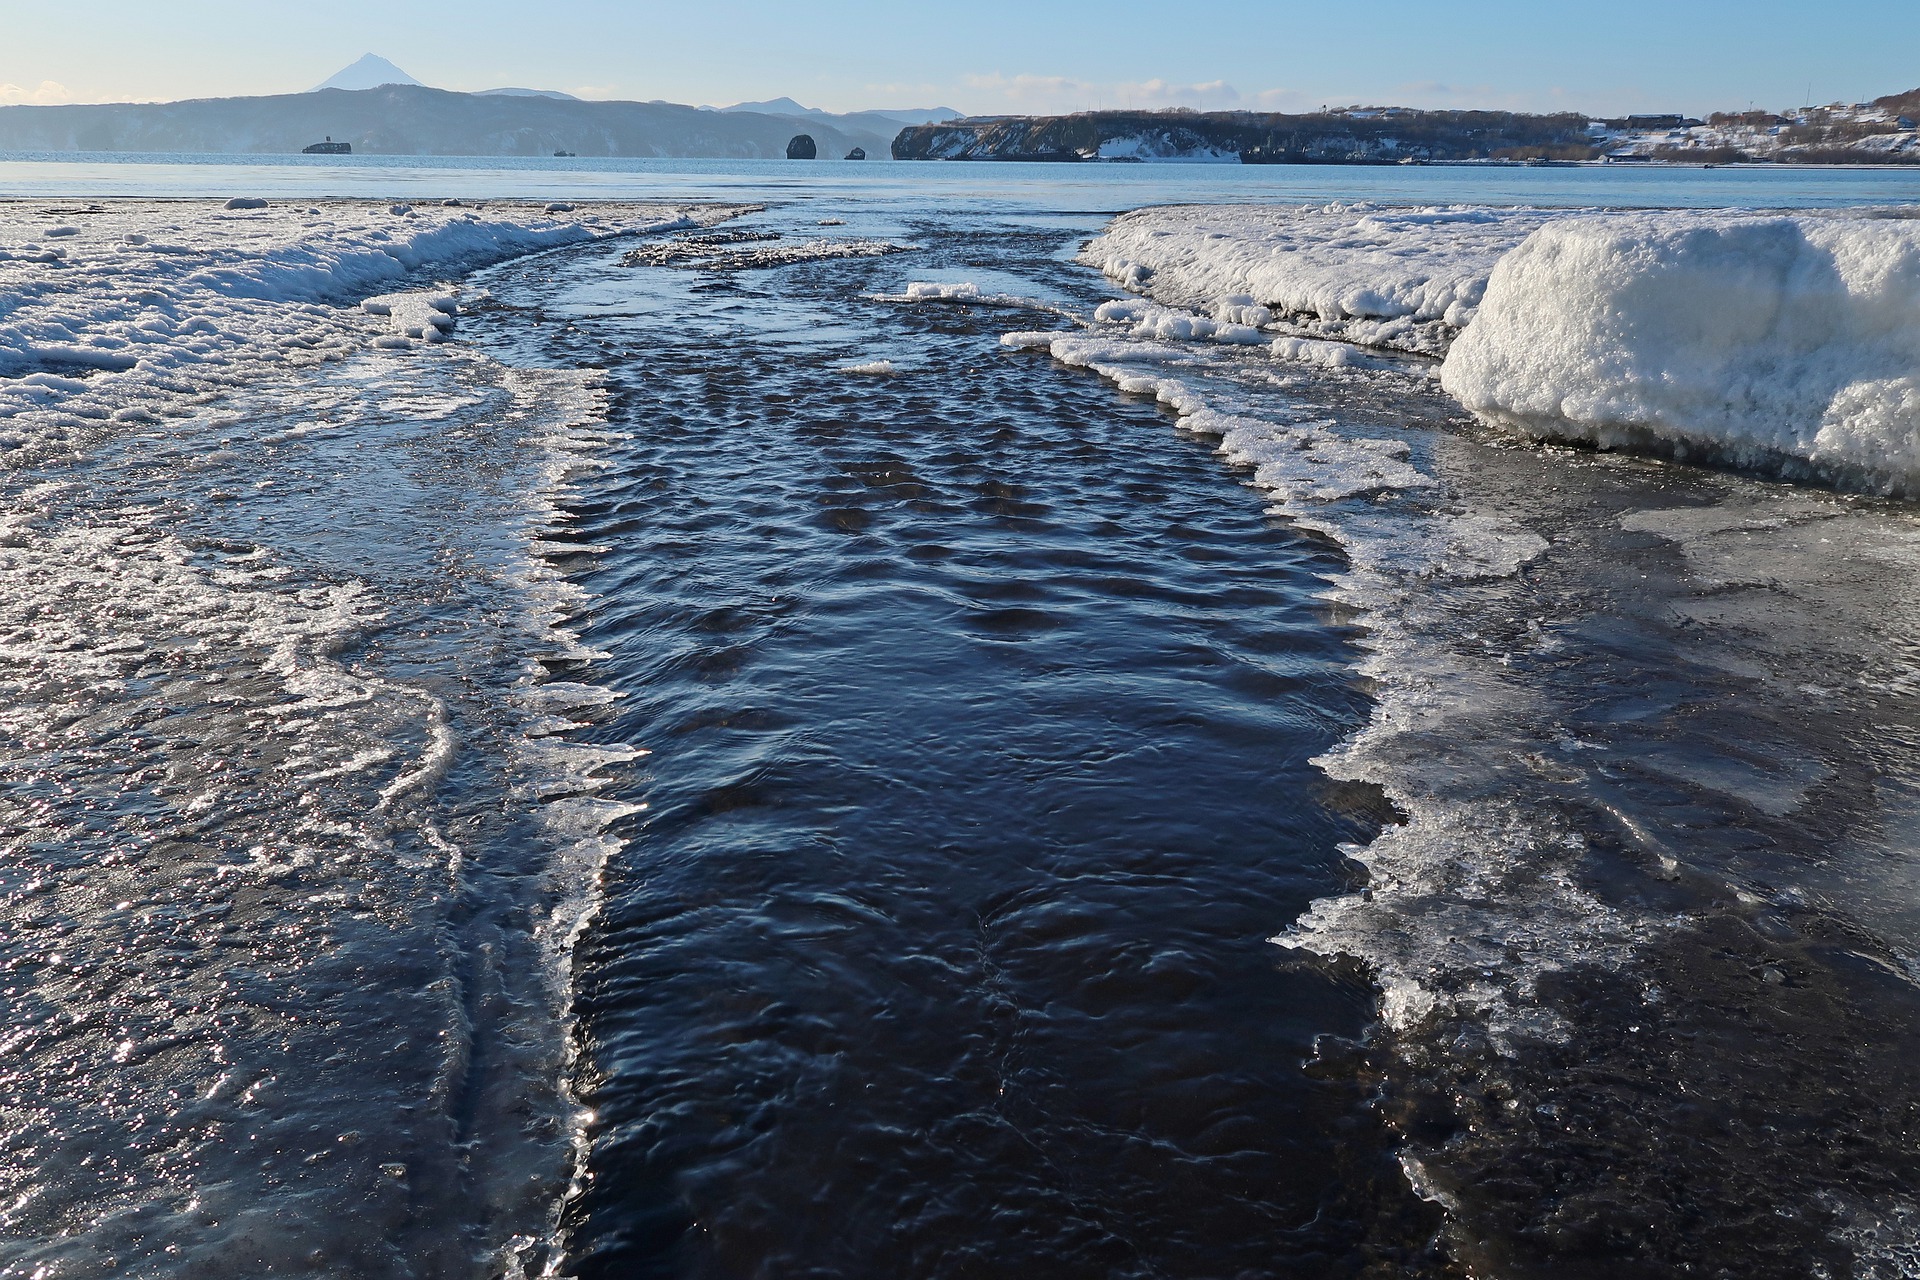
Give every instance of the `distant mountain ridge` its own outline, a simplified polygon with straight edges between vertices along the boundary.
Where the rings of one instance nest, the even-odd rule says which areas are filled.
[[[393,85],[408,85],[429,87],[385,58],[372,53],[368,53],[316,87],[311,92],[333,89],[355,91]],[[576,96],[558,91],[513,87],[477,91],[482,96],[544,97],[569,101],[580,101]]]
[[[358,154],[706,158],[778,158],[798,134],[810,135],[823,159],[854,152],[905,159],[1177,161],[1346,164],[1417,163],[1446,161],[1920,164],[1920,88],[1861,104],[1835,104],[1783,113],[1717,113],[1704,122],[1675,115],[1596,120],[1586,115],[1361,107],[1296,115],[1257,112],[1103,111],[1046,117],[965,117],[947,107],[833,114],[784,97],[717,108],[663,103],[584,101],[559,91],[511,87],[464,93],[427,87],[386,59],[370,52],[309,93],[163,103],[0,106],[0,150],[292,154],[325,137],[344,141]]]
[[[0,107],[0,150],[195,153],[293,154],[326,136],[349,143],[357,155],[551,156],[561,150],[584,157],[771,158],[784,157],[789,140],[802,131],[815,139],[822,156],[838,159],[857,147],[874,156],[885,156],[898,124],[890,121],[865,122],[858,116],[830,120],[746,112],[718,112],[675,104],[583,101],[541,92],[460,93],[413,84],[389,83],[366,89],[329,88],[298,94],[161,103]]]
[[[837,114],[806,107],[788,97],[718,109],[663,103],[586,101],[558,90],[508,87],[465,93],[433,88],[371,51],[306,93],[162,103],[0,107],[0,150],[292,154],[323,138],[345,143],[360,155],[453,155],[717,158],[783,157],[798,134],[809,135],[822,158],[841,158],[855,151],[884,157],[902,126],[958,117],[949,107]]]
[[[479,96],[541,97],[565,101],[582,101],[577,96],[554,90],[543,90],[514,87],[505,87],[487,90],[477,91]]]

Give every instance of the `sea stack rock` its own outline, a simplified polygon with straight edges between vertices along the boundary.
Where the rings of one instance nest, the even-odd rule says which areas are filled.
[[[817,147],[814,139],[809,135],[802,134],[794,137],[787,145],[786,155],[789,160],[812,160],[817,158]]]
[[[866,159],[866,154],[863,148],[855,147],[846,155],[845,159],[852,161],[862,161]]]

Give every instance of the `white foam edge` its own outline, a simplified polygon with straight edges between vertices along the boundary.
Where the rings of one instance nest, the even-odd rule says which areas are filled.
[[[1555,869],[1574,855],[1567,833],[1541,827],[1533,818],[1419,794],[1396,777],[1386,745],[1407,732],[1432,730],[1455,714],[1480,713],[1503,690],[1472,682],[1447,653],[1419,639],[1432,582],[1510,577],[1548,548],[1548,542],[1501,515],[1451,511],[1432,503],[1409,509],[1403,501],[1444,487],[1411,463],[1405,441],[1338,434],[1322,421],[1279,422],[1218,412],[1177,369],[1181,354],[1163,343],[1072,333],[1024,333],[1005,336],[1008,348],[1046,351],[1064,364],[1088,369],[1124,391],[1152,395],[1179,415],[1181,427],[1217,437],[1225,459],[1255,468],[1253,484],[1274,499],[1269,512],[1335,541],[1347,555],[1347,568],[1329,578],[1325,595],[1359,611],[1368,627],[1357,669],[1375,691],[1374,713],[1355,735],[1313,762],[1333,779],[1378,784],[1407,821],[1384,829],[1371,843],[1343,850],[1369,872],[1366,891],[1318,899],[1274,944],[1359,961],[1375,976],[1383,1025],[1404,1035],[1442,1008],[1479,1019],[1496,1044],[1565,1038],[1565,1024],[1530,998],[1546,974],[1588,964],[1618,967],[1664,923],[1628,917],[1595,899]],[[1485,936],[1490,914],[1463,904],[1504,893],[1506,914],[1521,904],[1536,946],[1522,965],[1511,963],[1511,939]],[[1503,870],[1528,865],[1542,871],[1522,905],[1499,879]],[[1445,992],[1426,981],[1444,966]]]

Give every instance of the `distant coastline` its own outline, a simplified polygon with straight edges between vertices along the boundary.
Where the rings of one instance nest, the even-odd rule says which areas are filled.
[[[1779,114],[1760,112],[1716,113],[1703,120],[1676,114],[1599,118],[1577,113],[1534,114],[1511,112],[1354,107],[1303,114],[1172,111],[1093,111],[1060,116],[975,117],[908,127],[896,137],[891,154],[901,160],[1010,160],[1364,165],[1444,163],[1774,165],[1920,165],[1920,89],[1861,104],[1835,104]]]
[[[307,93],[160,103],[0,106],[0,152],[30,153],[287,155],[299,153],[324,136],[356,156],[571,157],[613,159],[781,159],[795,136],[812,136],[820,156],[865,155],[903,160],[1350,165],[1447,164],[1867,167],[1920,165],[1920,89],[1857,104],[1802,108],[1781,114],[1758,112],[1615,117],[1355,106],[1302,114],[1171,111],[1096,111],[1054,116],[943,117],[953,113],[821,112],[782,98],[719,110],[662,102],[584,101],[542,91],[508,90],[468,94],[397,82],[364,89],[325,88]]]

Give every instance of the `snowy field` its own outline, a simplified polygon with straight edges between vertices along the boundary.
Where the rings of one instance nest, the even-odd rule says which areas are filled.
[[[1809,476],[1875,492],[1910,493],[1920,480],[1920,220],[1861,213],[1803,216],[1718,212],[1652,213],[1332,205],[1153,209],[1121,217],[1081,258],[1156,305],[1113,304],[1099,318],[1140,336],[1270,344],[1275,357],[1335,365],[1367,361],[1353,346],[1439,358],[1441,385],[1482,419],[1531,438],[1660,451]]]

